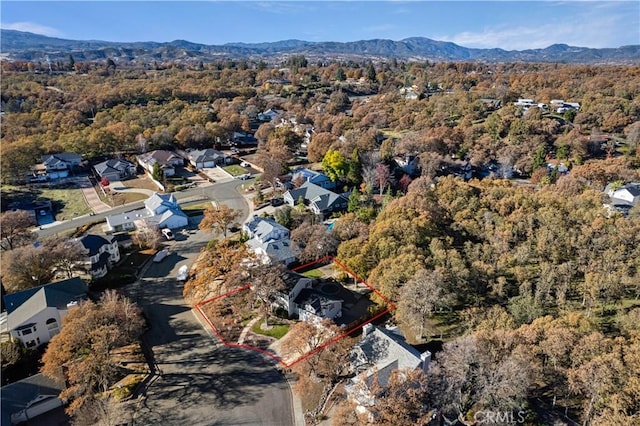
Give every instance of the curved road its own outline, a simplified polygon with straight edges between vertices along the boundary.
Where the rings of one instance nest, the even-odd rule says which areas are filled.
[[[134,414],[135,425],[250,425],[283,426],[295,425],[291,390],[285,378],[274,366],[272,362],[251,351],[224,347],[201,323],[195,312],[184,302],[181,285],[175,279],[179,267],[185,264],[190,265],[211,237],[209,233],[197,231],[190,233],[176,233],[176,240],[166,243],[172,254],[160,263],[151,263],[137,282],[126,287],[127,294],[143,308],[151,326],[144,337],[156,369],[155,373],[148,382]],[[238,191],[241,184],[236,180],[173,194],[181,201],[207,198],[241,211],[241,218],[246,218],[250,213],[248,203]],[[70,230],[85,224],[102,220],[106,215],[141,208],[144,202],[137,202],[92,216],[84,216],[64,222],[52,224],[38,231],[40,237]]]
[[[222,345],[202,327],[196,315],[184,302],[181,294],[182,288],[175,279],[179,267],[192,262],[211,236],[207,233],[199,231],[187,236],[180,234],[169,244],[172,254],[160,263],[152,263],[144,273],[144,277],[128,289],[129,294],[142,305],[152,327],[145,335],[145,343],[152,348],[153,358],[157,371],[144,393],[144,399],[136,411],[135,424],[154,425],[158,424],[173,425],[294,425],[292,397],[288,383],[271,362],[251,351],[228,348]]]

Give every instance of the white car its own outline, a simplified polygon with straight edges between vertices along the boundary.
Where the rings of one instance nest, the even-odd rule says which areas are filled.
[[[173,240],[174,238],[174,236],[171,230],[167,228],[163,228],[161,232],[164,237],[168,240]]]
[[[242,167],[249,167],[249,164],[246,162],[241,162],[240,165]]]
[[[184,265],[180,267],[177,274],[177,280],[180,281],[186,281],[188,277],[188,266],[186,265]]]
[[[153,259],[153,262],[158,263],[165,259],[170,253],[168,249],[164,248],[166,249],[160,250],[162,251],[157,252]]]

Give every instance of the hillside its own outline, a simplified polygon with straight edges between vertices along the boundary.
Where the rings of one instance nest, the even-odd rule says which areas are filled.
[[[52,60],[64,59],[71,53],[76,60],[89,61],[113,58],[122,61],[153,61],[157,60],[202,61],[206,62],[223,58],[244,59],[249,58],[276,59],[288,55],[304,55],[310,58],[341,58],[358,59],[395,58],[405,60],[507,62],[552,62],[592,64],[592,63],[640,64],[640,45],[624,46],[617,48],[597,49],[556,44],[543,49],[517,50],[509,51],[497,48],[491,49],[481,49],[467,48],[453,43],[434,40],[422,37],[413,37],[398,41],[383,39],[362,40],[351,42],[311,42],[298,40],[258,43],[230,43],[223,45],[206,45],[180,40],[163,43],[146,41],[140,42],[121,42],[68,40],[12,30],[1,31],[1,52],[11,60],[41,61],[47,56]]]

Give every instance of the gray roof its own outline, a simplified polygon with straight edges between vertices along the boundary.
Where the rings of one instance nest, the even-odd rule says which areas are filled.
[[[40,312],[49,307],[60,309],[66,309],[67,304],[71,302],[80,300],[86,296],[88,289],[86,284],[76,276],[70,280],[78,280],[73,282],[74,286],[68,285],[61,287],[57,287],[54,285],[41,286],[17,307],[13,306],[7,317],[8,330],[12,330],[28,321]],[[5,302],[7,300],[5,295]]]
[[[290,232],[287,228],[279,224],[275,220],[268,218],[264,218],[254,215],[252,219],[244,225],[252,237],[259,239],[266,242],[265,238],[271,235],[272,236],[277,235],[282,236],[281,238],[289,239]]]
[[[119,173],[128,169],[135,166],[134,164],[124,160],[115,159],[111,159],[94,165],[94,168],[99,175],[102,176],[105,174],[115,173]]]
[[[172,161],[176,159],[182,161],[182,157],[181,157],[173,152],[165,150],[155,150],[140,155],[139,154],[137,158],[141,161],[151,164],[158,163],[162,166],[173,166]]]
[[[1,399],[1,409],[2,415],[0,424],[5,425],[11,425],[11,414],[16,413],[26,408],[28,403],[40,395],[53,395],[58,396],[65,387],[64,383],[59,383],[41,374],[37,374],[11,384],[2,387],[0,391]]]
[[[147,208],[140,209],[131,211],[118,214],[107,216],[107,220],[110,226],[115,227],[138,220],[144,220],[154,215]]]
[[[77,162],[81,161],[81,155],[69,152],[65,152],[61,153],[51,154],[46,154],[42,156],[42,163],[54,163],[58,161],[69,162]]]
[[[179,207],[177,200],[173,194],[159,194],[155,191],[144,203],[146,208],[153,212],[157,212],[159,208],[163,206],[169,209],[175,209]]]
[[[195,162],[204,162],[215,161],[217,162],[219,158],[226,159],[227,155],[220,151],[213,149],[209,148],[202,150],[194,150],[189,152],[189,159]]]
[[[384,385],[387,383],[390,374],[393,370],[404,369],[416,369],[422,362],[420,352],[411,346],[398,334],[392,330],[378,327],[370,325],[371,329],[356,346],[353,353],[353,362],[357,363],[357,368],[361,371],[366,371],[365,376],[370,381],[373,375],[377,373],[379,384]]]
[[[310,182],[306,182],[298,188],[287,191],[287,192],[295,202],[301,197],[310,204],[315,204],[320,211],[326,211],[331,210],[336,202],[345,202],[344,197],[329,190],[321,187]]]
[[[85,294],[87,291],[87,284],[78,277],[74,277],[69,279],[52,283],[5,295],[4,299],[7,312],[10,313],[15,310],[40,290],[44,289],[49,292],[53,290],[72,295]]]
[[[264,243],[254,237],[246,242],[248,247],[253,250],[260,248],[275,262],[283,262],[287,260],[295,259],[295,255],[291,247],[289,240],[270,240]]]

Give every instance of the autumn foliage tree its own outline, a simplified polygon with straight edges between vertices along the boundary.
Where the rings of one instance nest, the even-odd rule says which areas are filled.
[[[224,204],[208,207],[204,212],[204,216],[199,225],[199,229],[222,232],[226,239],[228,227],[239,217],[240,212],[230,208]]]
[[[120,368],[117,360],[112,357],[112,350],[136,342],[143,331],[144,323],[139,308],[125,297],[112,290],[103,293],[99,303],[85,301],[71,309],[64,319],[60,333],[52,338],[42,359],[43,365],[41,369],[42,373],[51,378],[69,384],[61,394],[61,398],[70,403],[66,411],[72,415],[94,400],[98,393],[107,391],[119,377]]]

